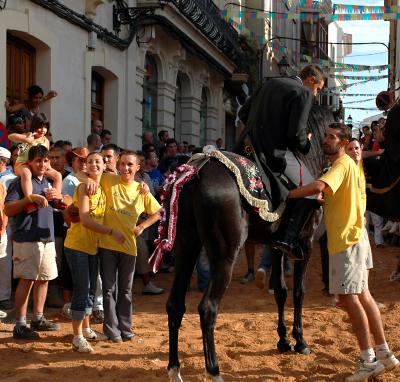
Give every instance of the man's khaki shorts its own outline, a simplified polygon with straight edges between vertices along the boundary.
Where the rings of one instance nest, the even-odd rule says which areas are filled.
[[[359,242],[348,248],[344,251],[333,255],[329,255],[329,292],[332,294],[361,294],[363,290],[368,289],[368,270],[372,268],[372,254],[367,231],[364,230]]]
[[[43,280],[43,281],[55,279],[58,275],[56,261],[56,254],[54,242],[26,242],[22,243],[13,241],[13,262],[14,266],[13,275],[14,278],[20,278],[28,280]]]

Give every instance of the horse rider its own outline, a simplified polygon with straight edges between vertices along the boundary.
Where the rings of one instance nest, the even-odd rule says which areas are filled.
[[[324,87],[323,71],[317,65],[308,65],[302,69],[298,76],[283,78],[273,78],[266,81],[246,102],[239,114],[240,119],[247,125],[254,150],[267,174],[271,172],[282,179],[289,179],[292,188],[311,182],[314,178],[306,167],[298,157],[297,153],[308,154],[311,144],[311,136],[306,130],[308,118],[312,105],[314,96]],[[302,254],[297,243],[297,239],[306,221],[315,207],[316,202],[313,196],[314,200],[305,198],[288,201],[287,205],[277,232],[276,231],[274,247],[296,258],[302,259]],[[271,190],[273,203],[284,200],[287,196],[288,190],[279,186],[278,191]]]

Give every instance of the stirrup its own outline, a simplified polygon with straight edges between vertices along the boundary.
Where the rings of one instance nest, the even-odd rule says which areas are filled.
[[[299,244],[291,245],[285,242],[280,241],[276,241],[273,246],[273,248],[277,249],[288,255],[289,258],[295,260],[300,260],[298,261],[304,260],[304,254],[302,249]]]

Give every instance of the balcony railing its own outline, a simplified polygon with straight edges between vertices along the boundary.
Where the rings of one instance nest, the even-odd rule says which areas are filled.
[[[174,7],[193,25],[214,45],[226,55],[234,62],[238,60],[240,49],[237,31],[220,16],[220,9],[216,6],[212,0],[160,0],[160,6],[169,6]],[[137,4],[138,8],[146,6],[149,2],[145,0],[139,0]]]

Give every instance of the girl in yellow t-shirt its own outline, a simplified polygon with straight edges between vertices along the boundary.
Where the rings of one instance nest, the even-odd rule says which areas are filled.
[[[106,195],[100,186],[94,195],[88,197],[85,184],[81,184],[76,188],[73,198],[74,205],[79,207],[79,221],[71,223],[64,243],[66,258],[70,268],[73,281],[73,291],[71,305],[72,324],[74,336],[72,344],[73,350],[80,352],[90,352],[94,351],[86,339],[93,340],[107,339],[103,334],[94,332],[90,327],[89,317],[92,312],[93,303],[96,290],[96,285],[98,270],[98,263],[97,250],[100,234],[111,236],[116,242],[122,244],[125,240],[124,235],[117,230],[102,225],[106,204]],[[87,176],[98,183],[105,168],[103,157],[98,153],[94,152],[89,154],[87,158]]]

